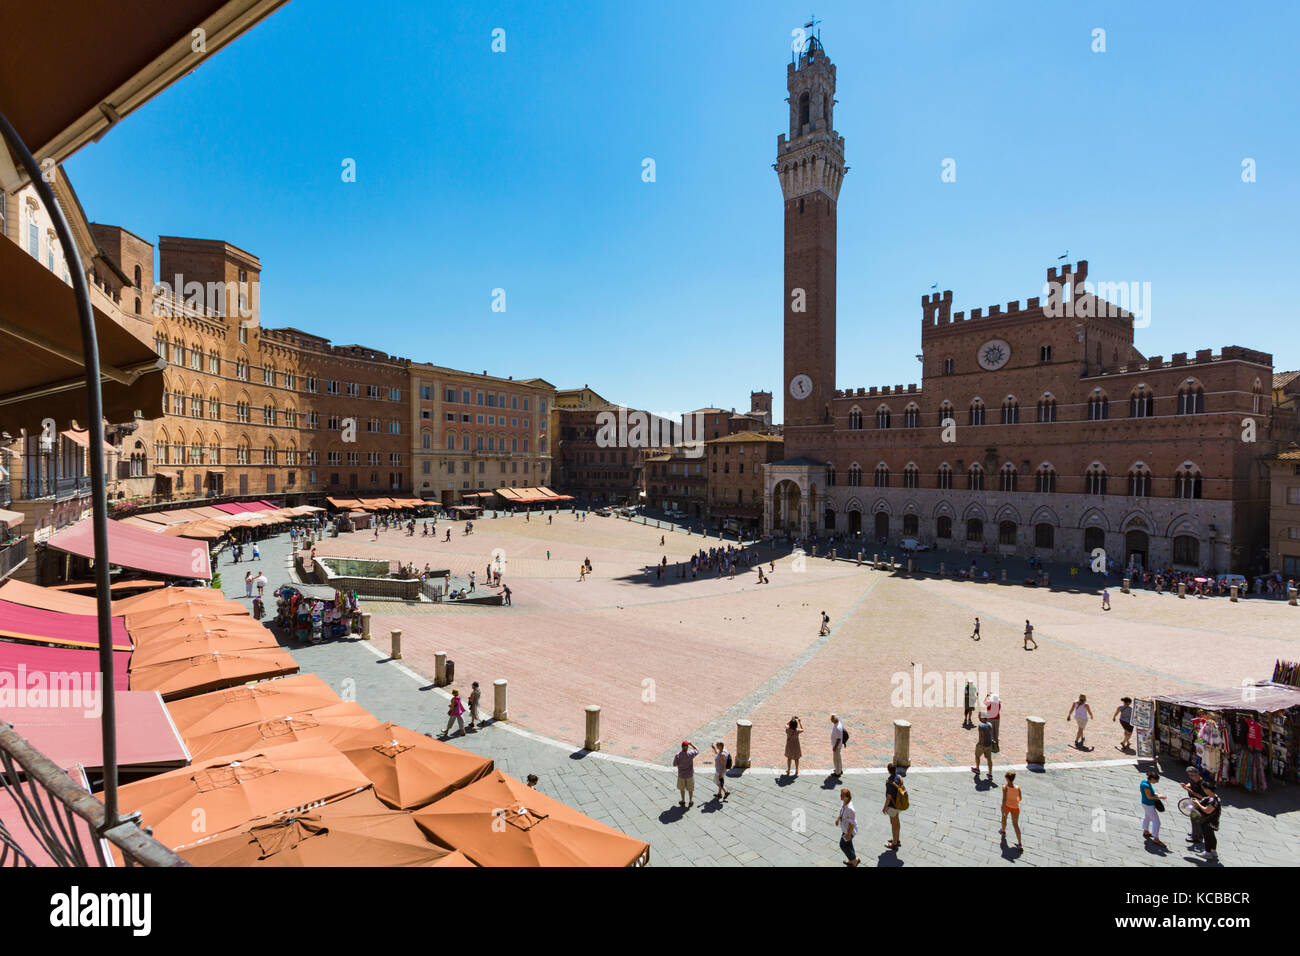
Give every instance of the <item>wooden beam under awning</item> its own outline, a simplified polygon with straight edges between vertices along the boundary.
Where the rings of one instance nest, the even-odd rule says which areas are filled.
[[[0,240],[0,353],[5,359],[5,374],[0,379],[0,431],[41,433],[43,420],[52,418],[60,431],[73,421],[85,428],[88,416],[80,325],[74,290],[14,243]],[[167,365],[151,347],[97,308],[93,311],[100,354],[104,417],[111,422],[133,421],[137,409],[148,419],[162,416],[163,379],[158,373]]]

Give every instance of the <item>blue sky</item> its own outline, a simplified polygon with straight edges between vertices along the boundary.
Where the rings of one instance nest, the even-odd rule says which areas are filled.
[[[746,407],[750,389],[773,389],[781,412],[782,197],[771,163],[787,122],[785,78],[792,33],[811,11],[786,3],[378,3],[295,0],[67,162],[87,214],[155,241],[160,233],[227,239],[262,259],[261,320],[444,365],[592,387],[616,402],[668,412],[709,404]],[[1295,4],[856,2],[814,5],[838,79],[836,119],[849,166],[839,206],[838,385],[855,387],[919,381],[919,298],[937,281],[960,311],[1040,294],[1045,271],[1063,251],[1088,260],[1094,279],[1152,283],[1151,327],[1137,332],[1140,351],[1157,355],[1237,344],[1273,352],[1277,369],[1300,367],[1294,286],[1300,187],[1300,92],[1293,46],[1300,15]],[[957,182],[941,183],[941,162],[955,159]],[[1241,162],[1255,159],[1257,182],[1242,183]],[[491,52],[493,29],[505,29],[506,53]],[[342,182],[343,159],[356,160],[357,182]],[[644,157],[656,160],[656,182],[641,181]],[[506,312],[491,311],[494,288],[506,290]],[[1106,52],[1091,51],[1096,27],[1105,29]]]

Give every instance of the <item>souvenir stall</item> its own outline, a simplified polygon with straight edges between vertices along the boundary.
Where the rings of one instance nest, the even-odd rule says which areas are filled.
[[[1264,791],[1283,782],[1300,783],[1300,687],[1274,681],[1262,681],[1222,690],[1192,692],[1150,698],[1154,722],[1152,737],[1156,753],[1183,763],[1196,765],[1202,773],[1217,783],[1239,786],[1249,791]]]
[[[277,610],[276,624],[299,641],[316,643],[323,639],[344,637],[360,630],[360,616],[355,592],[342,592],[319,584],[283,584],[276,590]]]

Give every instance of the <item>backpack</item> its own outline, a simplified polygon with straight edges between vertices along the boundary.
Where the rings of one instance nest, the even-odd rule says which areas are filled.
[[[732,755],[728,752],[724,751],[726,758],[725,763],[725,767],[727,771],[733,769],[733,760]]]
[[[849,733],[846,728],[842,728],[842,735],[841,744],[844,748],[848,745],[849,741]]]
[[[896,782],[896,792],[893,807],[901,812],[909,809],[910,803],[909,794],[902,780],[898,779]]]

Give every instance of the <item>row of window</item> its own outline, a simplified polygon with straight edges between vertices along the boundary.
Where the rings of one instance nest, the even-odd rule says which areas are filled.
[[[450,451],[472,451],[506,452],[508,441],[510,453],[530,453],[530,438],[513,437],[463,433],[447,431],[444,440],[444,449]],[[433,440],[431,432],[423,432],[421,436],[421,447],[425,450],[431,450]],[[547,441],[541,437],[538,441],[538,454],[545,454]]]
[[[1173,476],[1173,498],[1198,499],[1202,498],[1203,478],[1199,468],[1184,465]],[[1133,497],[1152,497],[1153,477],[1147,466],[1137,466],[1128,472],[1127,495]],[[1104,495],[1108,493],[1108,475],[1104,467],[1095,463],[1084,474],[1085,494]],[[1042,465],[1034,474],[1034,492],[1039,493],[1056,493],[1057,473],[1050,465]],[[1015,492],[1019,490],[1019,471],[1010,463],[1005,463],[998,473],[998,491]],[[972,464],[966,471],[966,490],[985,491],[985,471],[980,464]],[[940,490],[952,490],[954,470],[945,462],[935,473],[935,487]],[[902,472],[902,488],[919,489],[920,469],[914,464],[908,464]],[[890,469],[881,462],[874,471],[874,487],[890,487]],[[855,462],[847,472],[847,486],[862,486],[862,468]],[[827,484],[836,485],[837,474],[832,466],[827,471]]]
[[[452,404],[477,405],[487,407],[527,411],[531,410],[531,400],[529,396],[512,395],[508,397],[505,393],[495,393],[452,388],[448,387],[444,391],[444,402]],[[420,386],[420,399],[427,401],[433,401],[433,390],[431,386]],[[547,400],[541,397],[538,401],[538,410],[541,415],[547,414]],[[473,394],[474,402],[470,401]]]
[[[208,464],[215,465],[222,463],[222,447],[216,442],[205,445],[198,443],[168,442],[164,439],[154,442],[155,462],[160,465]],[[315,450],[301,452],[292,445],[281,451],[272,441],[261,449],[261,464],[270,465],[282,464],[292,466],[300,464],[315,465],[319,463],[319,452]],[[250,464],[254,453],[248,442],[240,442],[235,449],[235,464]],[[382,464],[383,452],[366,452],[367,464],[374,466]],[[342,464],[342,452],[329,450],[327,457],[328,464]],[[394,466],[401,466],[404,456],[399,452],[389,452],[388,463]],[[346,452],[348,465],[357,465],[361,464],[361,452]],[[145,473],[141,461],[141,474]]]
[[[1181,389],[1177,396],[1177,413],[1181,415],[1201,414],[1206,411],[1204,389],[1198,387]],[[1129,418],[1153,417],[1155,413],[1155,396],[1150,390],[1143,388],[1134,391],[1129,400]],[[1104,394],[1091,396],[1086,403],[1088,420],[1104,420],[1110,418],[1109,399]],[[1048,394],[1037,402],[1036,419],[1039,423],[1057,422],[1057,400]],[[1000,405],[1000,424],[1018,424],[1021,420],[1019,403],[1012,395]],[[986,425],[987,409],[983,400],[976,398],[968,408],[967,425]],[[903,428],[920,427],[921,409],[913,402],[903,410]],[[883,404],[875,411],[875,428],[890,429],[892,422],[892,412],[888,406]],[[848,426],[852,431],[864,428],[863,412],[855,406],[848,414]],[[950,420],[955,421],[955,406],[946,400],[939,408],[940,423]],[[1252,413],[1259,414],[1262,406],[1262,396],[1257,387],[1252,403]]]
[[[521,462],[513,461],[509,463],[509,472],[516,474],[521,472],[527,474],[530,470],[530,462],[526,461]],[[439,469],[440,473],[444,471],[455,474],[456,470],[456,461],[450,462],[439,462]],[[421,472],[426,475],[431,474],[432,461],[425,459],[421,463]],[[461,473],[470,474],[470,461],[461,461]],[[485,462],[479,461],[476,473],[482,474],[486,472]],[[505,474],[507,470],[505,461],[499,461],[500,473]],[[545,462],[537,463],[537,470],[544,473],[546,469]]]

